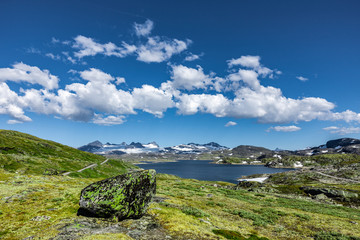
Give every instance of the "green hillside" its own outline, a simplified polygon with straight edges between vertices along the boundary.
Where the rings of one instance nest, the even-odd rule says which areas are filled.
[[[99,166],[101,162],[105,161],[105,157],[81,151],[74,148],[51,141],[42,139],[31,135],[19,132],[7,130],[0,130],[0,167],[7,171],[28,174],[43,174],[56,175],[67,172],[75,172],[80,169],[93,164],[99,165],[96,171],[92,171],[86,170],[80,174],[78,173],[72,173],[73,176],[99,177],[117,174],[123,170],[124,166],[117,161],[112,160],[108,162],[108,164]],[[116,165],[111,167],[108,165]],[[112,171],[107,171],[112,168]]]

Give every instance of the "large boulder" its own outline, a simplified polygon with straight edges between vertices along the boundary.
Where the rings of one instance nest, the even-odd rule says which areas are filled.
[[[96,182],[88,186],[81,191],[79,215],[95,217],[102,217],[107,218],[115,216],[120,220],[130,218],[140,218],[146,211],[147,207],[156,191],[156,174],[155,170],[145,170],[128,173]]]

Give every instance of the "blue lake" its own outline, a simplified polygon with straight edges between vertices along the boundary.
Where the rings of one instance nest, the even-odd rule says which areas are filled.
[[[169,162],[153,163],[139,164],[138,166],[145,169],[155,169],[159,173],[163,173],[170,174],[178,176],[182,178],[191,178],[200,180],[217,181],[222,181],[234,183],[237,183],[237,178],[244,176],[253,174],[274,173],[283,172],[293,170],[291,169],[271,168],[265,167],[261,165],[235,165],[215,164],[211,164],[212,161],[200,160],[181,160],[176,162]]]

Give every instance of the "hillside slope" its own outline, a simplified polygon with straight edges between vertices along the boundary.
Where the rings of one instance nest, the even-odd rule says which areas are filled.
[[[42,139],[31,135],[19,132],[7,130],[0,130],[0,167],[8,171],[13,172],[17,171],[23,173],[35,174],[52,173],[54,174],[69,171],[74,171],[94,163],[99,164],[105,160],[104,157],[81,151],[74,148],[51,141]]]

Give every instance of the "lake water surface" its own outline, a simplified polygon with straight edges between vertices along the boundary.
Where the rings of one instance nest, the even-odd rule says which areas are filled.
[[[140,164],[139,167],[146,169],[155,169],[159,173],[163,173],[170,174],[178,176],[182,178],[191,178],[200,180],[215,181],[224,181],[233,183],[237,183],[236,179],[242,176],[254,174],[273,173],[288,171],[293,169],[270,168],[259,165],[238,165],[216,164],[211,164],[212,161],[202,160],[181,160],[176,162],[166,162],[154,163]]]

